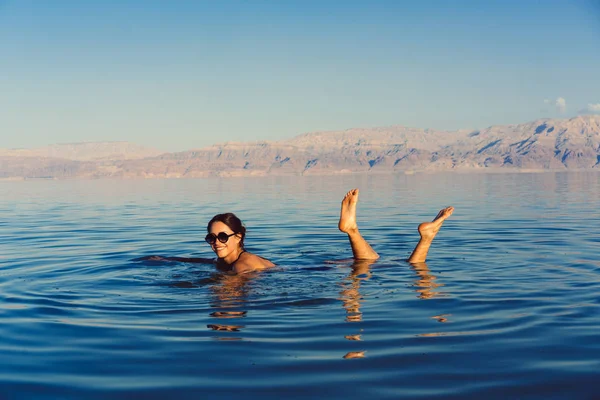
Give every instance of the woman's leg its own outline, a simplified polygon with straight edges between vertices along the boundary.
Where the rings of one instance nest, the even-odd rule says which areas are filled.
[[[348,192],[342,200],[340,218],[338,226],[340,230],[348,235],[353,253],[353,257],[357,260],[371,260],[378,259],[379,255],[375,252],[364,238],[363,238],[358,229],[356,219],[356,207],[358,200],[359,189],[353,189]]]
[[[434,238],[439,231],[444,221],[453,213],[454,209],[453,207],[448,207],[441,210],[432,222],[421,223],[418,228],[418,231],[421,237],[413,252],[407,261],[410,263],[420,263],[425,262],[429,249]]]

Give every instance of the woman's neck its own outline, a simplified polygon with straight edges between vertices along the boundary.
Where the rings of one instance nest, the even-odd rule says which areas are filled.
[[[229,255],[222,259],[223,262],[229,265],[230,265],[236,262],[244,251],[244,249],[240,247],[236,251],[229,254]]]

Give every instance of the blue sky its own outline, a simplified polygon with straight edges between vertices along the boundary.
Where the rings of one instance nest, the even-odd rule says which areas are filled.
[[[54,143],[123,140],[171,151],[184,150],[230,141],[279,140],[310,131],[398,125],[449,130],[525,122],[543,117],[566,118],[600,108],[600,0],[490,1],[170,1],[4,1],[0,2],[0,148],[36,147]]]

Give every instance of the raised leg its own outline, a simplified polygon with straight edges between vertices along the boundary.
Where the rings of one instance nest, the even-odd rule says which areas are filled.
[[[356,219],[356,208],[358,200],[359,190],[357,189],[353,189],[348,192],[342,200],[339,224],[338,225],[339,230],[347,234],[352,248],[353,256],[356,260],[371,260],[378,259],[379,255],[375,252],[364,238],[363,238],[358,229]]]
[[[421,223],[418,228],[419,233],[421,237],[413,252],[407,261],[410,263],[420,263],[425,262],[429,249],[434,238],[439,231],[444,221],[453,214],[454,208],[452,207],[448,207],[441,210],[437,215],[432,222]]]

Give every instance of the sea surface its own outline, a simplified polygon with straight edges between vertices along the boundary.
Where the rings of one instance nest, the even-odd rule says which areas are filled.
[[[327,177],[277,177],[237,179],[50,181],[0,182],[0,399],[162,399],[301,398],[420,399],[443,398],[472,399],[600,399],[600,173],[548,173],[458,174],[444,173],[404,175],[347,175]],[[247,224],[247,249],[277,262],[277,268],[257,274],[234,276],[217,273],[212,265],[134,260],[147,255],[213,257],[204,239],[207,221],[216,213],[233,211]],[[348,238],[336,229],[342,195],[355,186],[359,188],[358,223],[364,236],[382,257],[374,263],[352,263]],[[412,266],[404,261],[418,241],[417,224],[431,219],[448,204],[456,207],[432,245],[426,265]]]

